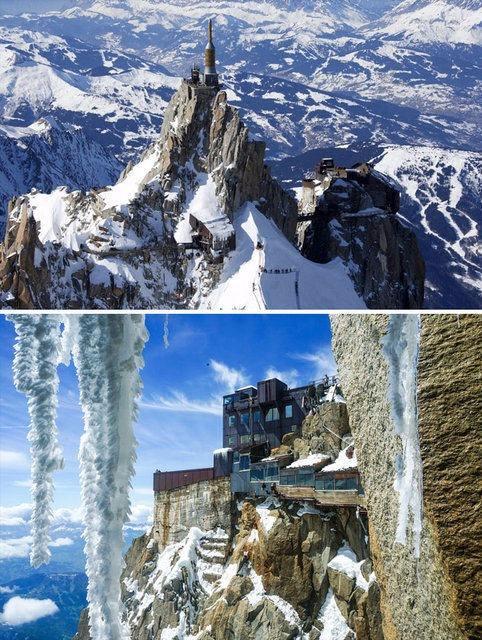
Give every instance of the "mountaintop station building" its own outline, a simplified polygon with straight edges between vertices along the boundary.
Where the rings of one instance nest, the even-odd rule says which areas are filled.
[[[227,215],[221,211],[214,212],[207,210],[198,209],[189,211],[189,222],[190,232],[177,241],[188,249],[198,249],[204,251],[210,255],[214,262],[221,263],[226,255],[231,251],[235,249],[236,243],[235,231],[232,223]],[[192,66],[190,77],[183,80],[182,90],[186,92],[189,100],[196,98],[200,100],[211,101],[216,95],[221,87],[216,67],[216,51],[213,39],[213,22],[209,19],[208,28],[208,40],[204,54],[204,72],[202,73],[199,66]]]
[[[214,465],[208,468],[163,472],[157,470],[154,474],[154,492],[163,492],[201,482],[230,476],[232,494],[264,496],[274,493],[281,497],[313,501],[319,504],[337,506],[364,506],[364,498],[358,472],[356,455],[353,445],[349,441],[334,462],[331,456],[323,453],[311,454],[295,461],[293,453],[287,453],[283,447],[277,452],[285,435],[300,432],[303,419],[321,403],[343,401],[337,379],[326,376],[322,381],[291,389],[281,380],[274,378],[258,382],[256,386],[243,387],[223,397],[223,448],[214,451]]]
[[[341,216],[345,214],[354,215],[358,214],[363,215],[378,213],[397,213],[400,207],[400,193],[396,185],[391,179],[377,171],[369,162],[357,162],[351,168],[336,166],[333,158],[323,158],[316,166],[313,171],[306,174],[303,179],[301,199],[299,205],[299,220],[310,220],[319,215],[325,217]]]

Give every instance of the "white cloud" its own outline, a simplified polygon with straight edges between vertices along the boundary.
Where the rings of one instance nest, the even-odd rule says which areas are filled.
[[[0,526],[18,526],[28,524],[30,518],[32,505],[28,502],[10,507],[0,507]],[[57,525],[66,524],[78,524],[82,522],[82,509],[78,507],[76,508],[57,508],[54,512],[53,524]]]
[[[190,400],[182,392],[174,391],[170,397],[164,396],[155,396],[149,401],[141,401],[140,406],[143,408],[161,411],[168,411],[188,413],[200,413],[212,415],[222,415],[222,404],[220,400],[210,399],[206,401]]]
[[[67,537],[63,537],[65,538],[58,538],[54,540],[51,541],[49,545],[51,547],[56,547],[69,546],[73,544],[74,544],[74,542],[71,538]]]
[[[300,385],[299,377],[299,373],[296,369],[292,369],[283,371],[278,370],[271,366],[266,372],[266,379],[277,378],[287,384],[289,388],[295,388]]]
[[[5,539],[0,539],[0,560],[16,558],[24,558],[28,557],[32,540],[32,536],[24,536],[19,538]]]
[[[0,586],[0,594],[9,594],[14,593],[15,589],[16,588],[5,586]]]
[[[18,526],[27,524],[30,517],[31,509],[31,504],[27,503],[24,503],[10,507],[4,507],[0,506],[0,526]]]
[[[0,450],[0,468],[4,469],[15,470],[24,470],[30,468],[30,463],[27,457],[24,453],[14,451],[6,450]]]
[[[145,504],[134,503],[131,509],[131,513],[129,521],[130,524],[136,524],[143,525],[152,522],[153,518],[153,508],[152,504],[147,505]]]
[[[214,373],[215,380],[221,384],[230,392],[247,385],[247,379],[245,373],[241,370],[234,369],[221,362],[211,359],[210,364]]]
[[[70,531],[75,533],[83,523],[83,514],[81,506],[73,508],[59,508],[54,511],[53,524],[56,532],[65,531]],[[10,507],[0,507],[0,526],[12,526],[27,525],[30,518],[31,504],[24,503]],[[143,524],[152,521],[152,504],[144,504],[134,503],[132,509],[132,514],[130,522],[134,524]],[[11,547],[30,542],[31,538],[28,535],[22,538],[10,539],[0,539],[0,544],[7,544]],[[73,541],[67,542],[71,538],[58,538],[49,545],[53,547],[63,546],[73,543]],[[145,487],[138,492],[147,495],[147,488]],[[25,557],[28,553],[28,551],[21,555],[11,556],[9,557]],[[4,548],[5,557],[8,557],[6,548]],[[152,495],[152,488],[148,493]]]
[[[32,536],[29,535],[17,538],[8,538],[0,539],[0,560],[15,558],[25,558],[29,556],[32,540]],[[51,541],[49,544],[50,547],[59,547],[72,545],[74,542],[70,537],[61,537]]]
[[[0,614],[0,622],[10,626],[15,626],[35,621],[41,618],[57,613],[59,610],[58,606],[50,599],[46,599],[42,600],[30,598],[23,598],[18,596],[14,596],[8,600],[4,606],[3,613]]]
[[[337,371],[336,363],[332,352],[330,346],[323,346],[313,353],[297,354],[290,355],[295,359],[313,363],[313,372],[312,376],[313,380],[321,380],[326,375],[333,376],[331,375],[336,375]]]

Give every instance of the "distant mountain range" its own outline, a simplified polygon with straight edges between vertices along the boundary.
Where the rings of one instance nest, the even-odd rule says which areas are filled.
[[[482,2],[478,0],[410,0],[398,4],[390,0],[349,2],[271,1],[261,4],[239,0],[221,4],[206,0],[149,2],[130,0],[85,0],[79,3],[66,2],[64,11],[0,17],[0,113],[6,126],[25,128],[46,115],[71,134],[79,126],[85,140],[58,157],[48,153],[48,145],[36,135],[21,143],[13,130],[3,127],[0,140],[3,161],[0,165],[0,199],[33,187],[47,189],[58,184],[63,173],[70,188],[90,188],[117,171],[119,162],[126,163],[158,135],[166,103],[191,64],[203,56],[206,17],[213,16],[220,69],[232,103],[239,108],[251,131],[267,140],[269,160],[290,163],[310,150],[333,148],[362,157],[390,157],[394,177],[407,189],[403,214],[416,231],[427,262],[427,307],[480,307],[481,260],[477,242],[481,224],[480,199],[481,102],[480,79]],[[179,11],[185,3],[189,11]]]

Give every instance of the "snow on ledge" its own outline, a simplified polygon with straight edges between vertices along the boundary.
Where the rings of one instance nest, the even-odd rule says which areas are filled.
[[[295,461],[286,467],[288,469],[298,468],[311,467],[322,463],[328,460],[330,460],[330,456],[325,454],[319,453],[311,454],[305,458],[301,458]]]
[[[339,452],[337,459],[333,463],[328,465],[321,470],[322,473],[328,472],[332,472],[348,470],[356,470],[358,465],[357,464],[357,458],[355,449],[353,452],[353,456],[350,459],[347,454],[347,450],[353,445],[349,445],[349,446]]]

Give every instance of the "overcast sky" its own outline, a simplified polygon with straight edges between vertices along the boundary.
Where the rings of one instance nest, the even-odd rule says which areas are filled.
[[[146,364],[142,374],[144,385],[140,416],[134,431],[139,442],[133,497],[140,502],[149,503],[152,495],[152,473],[157,467],[164,470],[208,466],[212,464],[212,450],[222,445],[222,395],[243,386],[276,374],[291,385],[303,384],[335,371],[330,348],[330,333],[328,317],[320,315],[184,315],[169,316],[169,348],[165,348],[163,342],[164,315],[149,315],[146,322],[150,335],[144,354]],[[29,502],[29,454],[27,441],[28,417],[25,398],[13,388],[11,367],[14,332],[13,325],[2,316],[0,322],[0,500],[3,507]],[[76,508],[79,503],[78,469],[77,456],[79,439],[83,428],[74,367],[59,367],[61,384],[58,424],[67,467],[56,475],[56,507]]]

